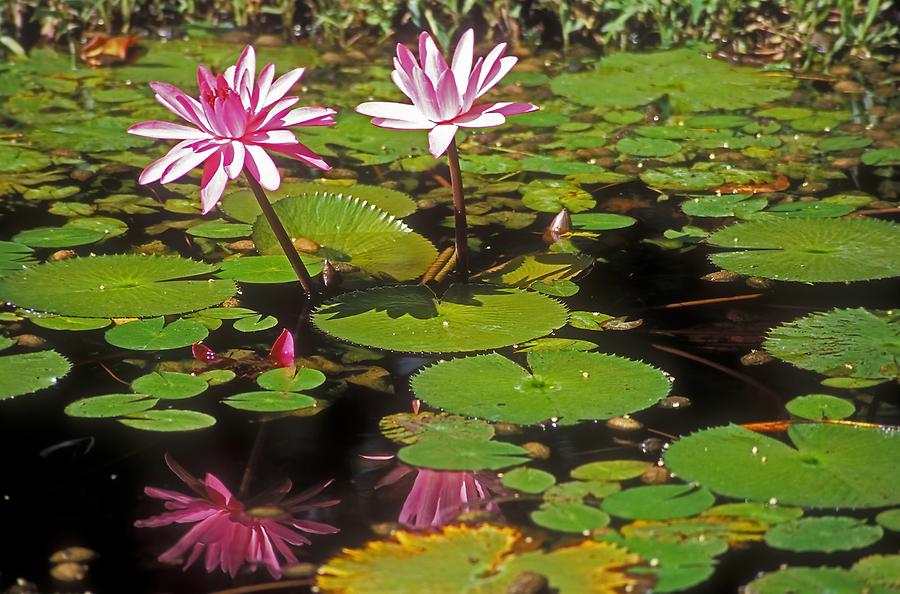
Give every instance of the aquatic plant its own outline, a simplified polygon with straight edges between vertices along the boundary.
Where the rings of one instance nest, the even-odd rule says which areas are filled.
[[[218,568],[234,577],[245,564],[253,572],[262,565],[275,580],[281,577],[283,564],[297,564],[298,560],[288,545],[297,546],[308,545],[312,543],[302,532],[313,534],[333,534],[339,532],[338,528],[324,523],[295,517],[298,513],[338,505],[339,499],[312,503],[307,503],[331,484],[330,480],[291,497],[287,497],[291,487],[290,481],[271,493],[262,495],[254,500],[257,505],[251,508],[234,496],[219,478],[209,472],[202,480],[193,476],[171,458],[166,456],[168,466],[196,495],[186,495],[179,492],[151,487],[145,489],[146,495],[165,501],[167,512],[135,523],[138,528],[166,526],[172,524],[196,524],[173,546],[159,556],[159,560],[166,563],[180,563],[185,554],[189,553],[184,566],[185,571],[203,555],[208,573]]]
[[[507,116],[531,112],[539,108],[529,103],[502,102],[475,105],[475,101],[496,86],[517,62],[517,57],[505,56],[506,44],[502,43],[494,47],[487,56],[474,60],[474,31],[470,29],[463,33],[458,42],[449,66],[431,36],[426,32],[420,33],[418,62],[413,52],[401,44],[397,45],[392,80],[411,101],[413,105],[393,102],[365,102],[357,106],[356,111],[372,118],[372,123],[380,127],[405,130],[428,130],[429,150],[436,159],[447,152],[451,177],[455,214],[457,272],[464,281],[468,276],[466,214],[459,161],[455,137],[459,128],[479,128],[494,127],[504,124]]]
[[[305,68],[296,68],[275,80],[275,69],[272,63],[263,68],[256,80],[256,60],[254,47],[248,44],[236,62],[222,74],[214,75],[203,65],[198,66],[197,75],[200,94],[197,100],[173,85],[162,82],[150,83],[157,100],[166,108],[188,122],[191,126],[160,121],[146,121],[128,128],[130,134],[152,138],[182,140],[166,154],[143,170],[138,182],[144,185],[158,181],[164,184],[174,181],[203,163],[200,197],[203,215],[207,213],[219,202],[227,183],[243,172],[264,214],[307,294],[314,293],[309,274],[274,212],[264,192],[278,190],[282,178],[267,150],[290,157],[322,170],[331,169],[324,160],[297,140],[290,128],[298,126],[328,126],[334,123],[334,110],[322,107],[294,107],[299,98],[286,95],[304,74]]]

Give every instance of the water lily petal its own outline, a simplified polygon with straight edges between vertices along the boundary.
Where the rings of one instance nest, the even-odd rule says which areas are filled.
[[[470,28],[464,32],[457,43],[451,63],[451,67],[456,83],[457,89],[464,90],[466,87],[473,63],[474,45],[474,30]]]
[[[538,110],[539,107],[529,103],[498,102],[496,103],[483,106],[483,112],[498,113],[506,116],[515,115],[532,112]]]
[[[227,174],[222,163],[221,151],[217,156],[207,161],[204,167],[203,175],[201,181],[201,210],[202,214],[207,214],[219,201],[224,191],[228,178]]]
[[[453,123],[461,127],[474,128],[496,127],[505,123],[505,116],[499,113],[481,112],[483,113],[469,112],[454,119]]]
[[[214,144],[201,147],[196,147],[173,162],[161,175],[160,180],[161,184],[166,184],[178,179],[198,166],[219,150],[219,146]]]
[[[438,124],[429,133],[428,137],[429,141],[429,152],[436,158],[440,157],[447,149],[450,143],[453,139],[457,130],[457,126],[452,124]]]
[[[446,70],[442,75],[436,89],[436,93],[439,106],[440,118],[441,121],[449,120],[458,115],[461,104],[460,97],[455,81],[454,74],[451,70]]]
[[[161,121],[147,121],[130,126],[126,131],[130,134],[151,138],[164,139],[195,139],[212,138],[209,134],[201,130],[184,125]]]
[[[280,77],[274,82],[264,98],[261,98],[260,109],[264,108],[283,98],[300,79],[305,72],[305,68],[298,68],[288,72]]]
[[[325,171],[330,170],[331,166],[326,162],[317,154],[298,141],[296,144],[286,145],[267,145],[268,149],[282,154],[295,159],[300,160],[312,166]]]
[[[373,118],[371,121],[372,124],[383,128],[413,130],[432,130],[437,124],[429,120],[421,120],[413,121],[384,118]]]
[[[413,105],[391,102],[366,102],[356,106],[355,111],[363,115],[379,118],[412,121],[428,121],[428,118],[423,115],[419,108]]]
[[[502,58],[496,62],[489,75],[484,81],[479,88],[476,96],[480,97],[489,91],[505,77],[517,62],[518,58],[512,56]]]
[[[262,147],[250,144],[246,145],[247,153],[245,162],[250,173],[260,184],[266,190],[273,191],[278,189],[281,180],[280,175],[272,159]]]
[[[416,67],[413,71],[412,80],[414,92],[414,103],[426,118],[436,121],[440,121],[440,111],[436,93],[433,85],[431,81],[426,75],[421,68]]]
[[[333,117],[337,112],[333,109],[321,107],[307,106],[292,110],[282,118],[282,125],[286,127],[301,126],[323,126],[332,125],[336,123]]]
[[[432,86],[436,87],[445,71],[449,69],[442,55],[430,34],[426,32],[422,32],[419,37],[419,58],[422,70],[431,81]]]
[[[243,169],[246,151],[244,144],[238,141],[233,141],[226,146],[223,158],[224,169],[229,179],[234,179],[240,174]]]

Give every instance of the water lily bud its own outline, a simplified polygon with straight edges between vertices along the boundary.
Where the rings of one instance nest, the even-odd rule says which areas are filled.
[[[203,363],[211,363],[220,360],[219,355],[214,351],[208,347],[200,343],[194,343],[191,348],[194,359]]]
[[[269,360],[278,367],[291,367],[295,365],[295,359],[294,340],[293,336],[287,329],[283,329],[281,333],[274,343],[269,354]]]
[[[323,262],[322,271],[321,275],[324,286],[329,289],[339,287],[342,282],[342,277],[329,260],[325,259]]]
[[[553,244],[559,241],[563,236],[572,232],[572,221],[568,210],[564,207],[553,219],[544,232],[543,237],[544,242],[548,244]]]

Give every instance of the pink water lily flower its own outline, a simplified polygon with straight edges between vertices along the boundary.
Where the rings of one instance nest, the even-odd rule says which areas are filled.
[[[281,333],[274,343],[268,356],[269,360],[277,367],[291,367],[295,366],[295,355],[294,338],[292,333],[284,328]]]
[[[419,61],[405,45],[398,44],[392,79],[404,94],[412,101],[412,105],[392,102],[365,102],[356,107],[357,112],[372,117],[372,124],[385,128],[429,130],[429,150],[436,158],[444,153],[455,136],[458,127],[472,128],[495,127],[503,124],[507,116],[530,112],[539,109],[532,104],[504,102],[475,105],[475,101],[494,87],[510,71],[517,61],[517,57],[505,56],[506,44],[502,43],[493,48],[485,57],[473,62],[474,44],[474,32],[470,28],[460,38],[449,67],[429,33],[423,32],[419,38]]]
[[[290,480],[266,496],[257,498],[256,507],[251,508],[236,498],[217,476],[208,473],[202,481],[196,478],[167,456],[166,461],[170,468],[196,495],[192,496],[169,490],[147,487],[144,492],[152,497],[164,500],[167,512],[135,523],[138,528],[164,526],[172,524],[193,524],[192,528],[171,547],[158,557],[159,561],[169,563],[184,563],[185,571],[203,555],[206,572],[212,572],[218,568],[234,577],[245,564],[252,571],[263,565],[274,579],[281,578],[283,565],[297,564],[298,560],[289,546],[310,545],[311,541],[302,532],[316,534],[336,534],[340,529],[328,524],[295,517],[297,513],[336,505],[340,500],[305,503],[330,485],[330,481],[312,488],[293,497],[286,498],[291,488]]]
[[[272,191],[280,186],[280,175],[268,151],[272,151],[304,162],[320,169],[327,170],[331,167],[318,155],[299,142],[290,128],[297,126],[325,126],[334,124],[334,110],[322,107],[294,107],[300,98],[288,94],[304,73],[305,68],[297,68],[276,79],[274,64],[266,65],[256,79],[256,60],[254,47],[247,45],[234,66],[227,68],[223,74],[214,75],[202,65],[198,68],[199,97],[194,98],[175,86],[164,82],[154,82],[150,84],[161,104],[191,125],[186,125],[160,121],[148,121],[129,127],[129,133],[150,138],[180,140],[165,156],[148,166],[138,179],[142,185],[158,181],[164,184],[174,181],[202,164],[201,198],[202,212],[208,213],[221,198],[227,182],[246,170],[263,188]]]

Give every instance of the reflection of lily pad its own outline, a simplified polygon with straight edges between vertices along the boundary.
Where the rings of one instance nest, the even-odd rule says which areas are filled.
[[[721,61],[709,59],[694,47],[674,50],[649,53],[614,53],[602,59],[594,70],[572,74],[563,74],[553,79],[550,86],[553,92],[583,105],[596,106],[632,107],[646,104],[667,95],[675,113],[746,108],[787,96],[796,83],[789,77],[765,75],[752,68],[732,66]]]
[[[458,352],[499,348],[543,336],[566,323],[567,313],[563,304],[541,294],[508,287],[469,284],[451,286],[439,300],[429,288],[422,286],[390,286],[349,293],[328,301],[314,312],[312,320],[319,329],[335,337],[362,345],[389,350],[412,352]]]
[[[497,353],[443,361],[425,369],[413,378],[412,387],[417,396],[432,405],[455,413],[504,422],[530,424],[551,420],[569,424],[584,420],[605,419],[647,408],[665,396],[669,390],[669,382],[661,372],[641,362],[598,353],[542,350],[529,352],[527,358],[531,372]]]
[[[709,244],[738,251],[712,254],[711,261],[725,270],[779,280],[813,282],[857,281],[900,276],[900,226],[886,221],[867,219],[828,219],[822,220],[800,219],[788,219],[741,223],[724,228],[709,236]]]
[[[862,378],[892,378],[900,376],[900,316],[895,312],[881,312],[858,308],[854,309],[838,309],[827,312],[816,312],[774,328],[769,333],[764,344],[766,350],[774,356],[801,368],[833,376],[846,376]]]
[[[682,479],[695,482],[719,494],[740,499],[817,508],[858,508],[883,507],[900,504],[900,482],[893,466],[900,455],[900,432],[824,423],[793,425],[787,432],[796,447],[735,425],[708,429],[682,438],[671,445],[665,455],[666,466]]]
[[[213,272],[216,268],[200,262],[176,257],[113,255],[109,256],[86,257],[45,264],[7,275],[0,280],[0,298],[19,307],[77,317],[147,317],[188,312],[219,304],[235,294],[236,286],[229,280],[180,280]]]
[[[29,394],[54,385],[59,379],[67,374],[71,368],[69,361],[54,350],[4,356],[0,357],[0,400],[6,399],[25,394]]]
[[[328,194],[319,194],[284,198],[273,206],[291,238],[312,240],[321,247],[315,254],[335,262],[344,262],[357,267],[374,276],[383,276],[397,280],[411,280],[422,274],[437,256],[437,251],[430,242],[390,215],[362,201]],[[252,237],[262,255],[276,255],[281,253],[281,248],[264,217],[260,216],[255,223]]]

